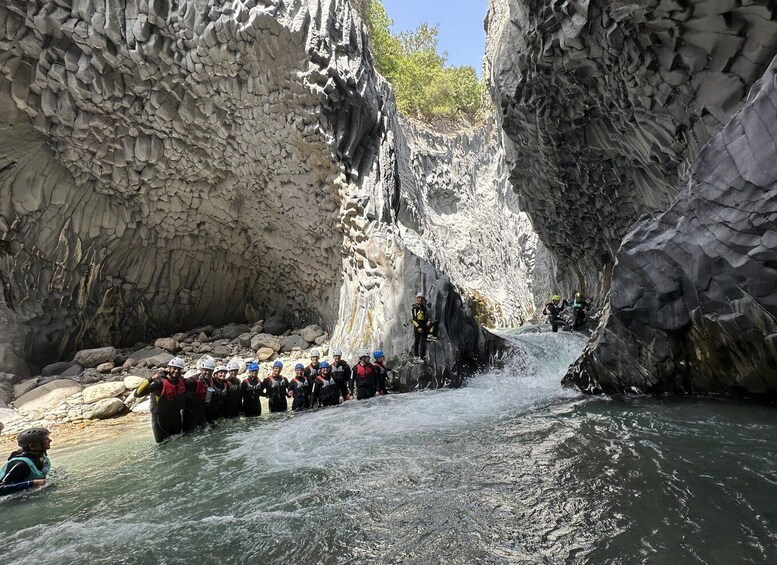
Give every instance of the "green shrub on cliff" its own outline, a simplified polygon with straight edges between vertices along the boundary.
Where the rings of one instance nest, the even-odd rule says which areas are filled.
[[[454,67],[446,65],[447,53],[438,53],[438,29],[424,24],[412,31],[395,34],[391,32],[392,21],[380,0],[369,0],[367,7],[367,21],[375,63],[378,70],[393,86],[398,107],[402,113],[428,123],[464,121],[471,124],[479,121],[486,93],[484,82],[478,79],[474,68],[468,66]]]

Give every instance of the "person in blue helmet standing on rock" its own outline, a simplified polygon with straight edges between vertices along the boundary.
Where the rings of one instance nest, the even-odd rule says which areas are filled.
[[[310,406],[310,401],[309,384],[305,374],[305,366],[301,363],[295,364],[295,375],[289,383],[289,395],[292,399],[292,411],[297,412],[302,411]]]
[[[25,490],[30,488],[43,486],[51,466],[47,453],[51,445],[50,433],[46,428],[37,427],[24,430],[17,437],[17,443],[21,449],[11,453],[6,463],[0,470],[0,495],[6,495]]]
[[[374,361],[373,366],[375,370],[377,381],[377,388],[379,396],[388,394],[387,387],[388,371],[384,364],[385,362],[385,353],[381,350],[376,350],[373,354]]]
[[[273,365],[272,374],[262,381],[262,395],[268,397],[268,406],[271,413],[280,412],[284,412],[288,410],[287,396],[289,385],[288,380],[282,376],[281,372],[283,368],[283,364],[280,360],[276,360]]]
[[[242,404],[241,407],[241,413],[247,417],[253,417],[260,416],[262,411],[261,402],[261,382],[258,377],[258,373],[260,366],[257,362],[249,362],[246,367],[248,375],[246,379],[242,381],[240,391]]]
[[[417,293],[415,303],[412,307],[411,314],[411,319],[414,333],[413,362],[419,363],[423,363],[426,352],[426,342],[432,342],[437,341],[436,332],[437,326],[437,322],[432,320],[426,304],[425,296],[421,293]]]

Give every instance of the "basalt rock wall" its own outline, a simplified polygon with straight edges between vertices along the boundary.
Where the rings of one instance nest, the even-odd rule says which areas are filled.
[[[639,222],[624,239],[615,266],[608,310],[594,339],[565,380],[589,391],[692,392],[777,397],[777,159],[777,58],[752,91],[744,108],[701,151],[678,200],[665,212]]]
[[[713,0],[692,1],[646,0],[638,2],[493,0],[487,21],[491,87],[504,136],[510,179],[549,256],[540,262],[546,266],[537,279],[553,279],[560,290],[580,289],[601,299],[606,294],[617,249],[630,226],[643,214],[667,209],[677,196],[680,181],[706,141],[726,124],[741,106],[749,89],[763,74],[777,50],[777,25],[773,1]]]
[[[410,343],[409,307],[417,290],[427,292],[449,343],[438,349],[434,368],[408,370],[407,380],[446,378],[451,369],[492,355],[498,343],[474,322],[471,298],[461,299],[459,289],[473,288],[483,279],[491,285],[479,302],[484,318],[510,322],[525,317],[531,301],[526,296],[502,301],[511,277],[488,261],[502,261],[517,241],[530,254],[526,260],[511,259],[519,268],[531,269],[532,232],[505,188],[506,172],[487,158],[494,131],[440,140],[399,121],[389,86],[374,72],[362,23],[347,1],[57,0],[34,2],[11,0],[0,6],[0,247],[3,331],[0,360],[15,379],[27,374],[27,360],[37,367],[86,345],[127,344],[206,323],[251,320],[280,313],[293,325],[316,321],[329,328],[345,349],[382,346],[395,360],[405,357]],[[471,232],[461,220],[489,187],[496,187],[494,219],[517,229],[496,238],[484,223]],[[473,243],[440,247],[442,236],[489,246],[485,257]],[[470,143],[482,148],[475,159],[459,159]]]

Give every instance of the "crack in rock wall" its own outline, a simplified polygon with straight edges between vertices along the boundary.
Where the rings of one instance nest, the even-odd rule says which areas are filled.
[[[491,184],[504,185],[504,174],[482,154],[469,165],[442,154],[444,143],[400,124],[389,87],[373,71],[362,22],[345,1],[61,0],[34,2],[11,0],[0,6],[0,259],[3,291],[1,314],[9,322],[0,341],[0,362],[17,377],[26,375],[25,359],[39,366],[81,347],[114,343],[126,344],[202,324],[249,320],[282,313],[293,326],[313,321],[330,328],[348,351],[360,346],[383,346],[391,358],[405,357],[410,344],[409,309],[417,289],[427,292],[448,342],[435,350],[432,367],[408,369],[405,381],[447,380],[463,365],[488,359],[500,344],[475,322],[456,289],[480,283],[473,273],[494,284],[494,297],[486,293],[485,314],[498,321],[519,319],[530,300],[524,296],[495,311],[511,275],[485,263],[475,244],[453,245],[457,257],[430,244],[432,231],[488,244],[499,261],[514,242],[513,235],[491,238],[482,226],[470,232],[459,220],[467,211],[451,207],[454,199],[470,204]],[[509,203],[497,216],[504,223],[528,226]],[[468,137],[450,141],[453,155],[463,154]],[[451,184],[470,189],[457,197],[444,185]],[[522,239],[531,251],[531,229]],[[442,273],[450,267],[454,281]]]
[[[777,398],[777,159],[777,61],[776,57],[738,114],[701,150],[680,197],[667,211],[639,222],[623,241],[614,270],[609,307],[595,338],[564,380],[591,392],[682,392],[742,394]]]
[[[777,50],[777,26],[774,3],[765,1],[715,0],[690,1],[654,0],[635,2],[493,0],[489,11],[487,56],[490,62],[490,81],[505,139],[510,179],[543,244],[551,253],[549,270],[565,290],[577,288],[601,298],[607,291],[609,269],[625,232],[643,214],[667,208],[678,194],[679,181],[705,142],[724,125],[741,106],[749,87],[760,78]]]

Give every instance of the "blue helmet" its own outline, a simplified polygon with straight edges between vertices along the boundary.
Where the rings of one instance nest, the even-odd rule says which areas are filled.
[[[295,372],[297,370],[304,370],[304,365],[301,363],[297,363],[294,368],[295,368]]]
[[[320,368],[322,369],[326,368],[330,368],[330,366],[329,362],[325,361],[324,361],[320,363]]]
[[[258,371],[260,367],[259,363],[254,362],[250,362],[247,366],[247,371],[251,372],[252,371]]]
[[[379,359],[386,356],[382,350],[377,350],[373,353],[373,357],[376,359]]]
[[[283,365],[282,361],[278,360],[276,360],[273,365],[273,367],[278,367],[282,368],[283,366]]]

